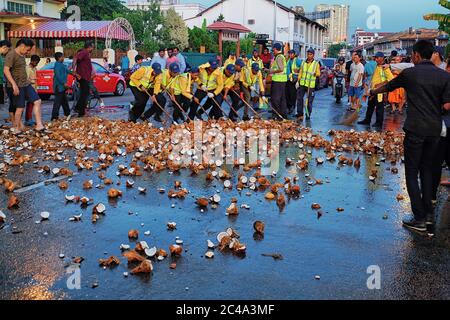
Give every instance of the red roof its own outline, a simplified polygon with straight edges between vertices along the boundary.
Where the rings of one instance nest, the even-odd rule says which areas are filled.
[[[14,30],[8,32],[8,37],[13,38],[20,38],[24,37],[33,38],[55,38],[59,39],[64,38],[96,38],[105,39],[107,36],[108,29],[112,21],[81,21],[81,29],[69,29],[69,24],[65,21],[49,21],[51,22],[34,23],[20,27]],[[112,38],[119,40],[130,40],[130,34],[122,28],[116,28],[113,33]]]
[[[219,30],[226,31],[232,31],[242,33],[247,33],[251,32],[251,30],[242,25],[235,23],[228,22],[224,21],[218,21],[206,27],[208,30],[212,30],[219,31]]]

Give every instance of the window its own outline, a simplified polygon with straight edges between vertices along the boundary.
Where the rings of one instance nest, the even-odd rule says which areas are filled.
[[[26,4],[9,1],[8,1],[7,5],[8,9],[9,12],[13,12],[25,14],[33,14],[33,5]]]
[[[249,19],[248,21],[248,25],[254,25],[255,24],[255,20],[253,19]]]

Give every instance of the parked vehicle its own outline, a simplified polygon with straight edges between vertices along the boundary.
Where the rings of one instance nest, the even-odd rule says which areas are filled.
[[[345,77],[344,73],[340,72],[339,72],[337,73],[336,74],[335,93],[336,103],[340,104],[344,93]]]
[[[92,62],[92,65],[95,72],[94,84],[100,94],[112,93],[117,96],[121,96],[124,94],[127,87],[125,79],[122,75],[107,70],[102,66],[96,62]],[[53,89],[54,67],[56,63],[53,62],[46,65],[41,69],[37,71],[37,91],[42,100],[47,100],[54,94]],[[73,76],[69,74],[67,85],[71,88],[73,87],[75,80]],[[72,64],[72,60],[66,60],[64,63],[71,69]]]

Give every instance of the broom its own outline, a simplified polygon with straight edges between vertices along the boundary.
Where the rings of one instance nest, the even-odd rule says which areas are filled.
[[[362,107],[362,103],[360,103],[356,110],[347,118],[342,121],[341,125],[351,126],[357,121],[359,117],[359,113]],[[365,102],[368,96],[367,87],[365,88],[365,92],[362,99]]]

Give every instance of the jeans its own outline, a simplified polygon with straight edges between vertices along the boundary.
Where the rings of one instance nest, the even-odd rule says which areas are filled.
[[[300,86],[297,91],[297,116],[303,116],[304,114],[304,97],[306,93],[307,95],[307,115],[309,118],[312,114],[313,108],[313,103],[315,95],[315,89],[313,88],[309,88],[305,86]]]
[[[59,115],[59,111],[61,106],[63,107],[64,115],[69,117],[70,113],[70,109],[69,104],[66,93],[65,91],[62,92],[55,92],[55,95],[53,107],[51,120],[53,120],[58,119]]]
[[[439,147],[440,137],[429,137],[421,136],[411,132],[406,131],[404,143],[405,170],[407,190],[411,201],[411,205],[414,216],[417,221],[425,221],[427,215],[433,215],[432,201],[433,195],[433,174],[435,162],[435,158]],[[419,185],[419,177],[420,179],[420,188]]]
[[[84,79],[80,79],[79,81],[80,87],[80,95],[75,108],[78,113],[81,117],[85,115],[85,109],[87,105],[90,92],[89,85],[89,81]]]

